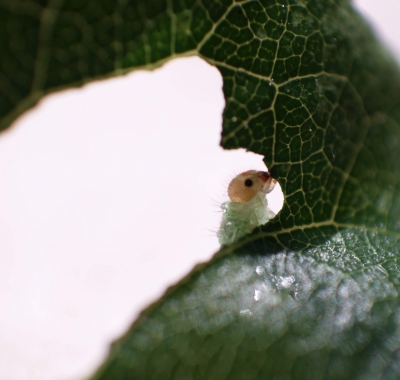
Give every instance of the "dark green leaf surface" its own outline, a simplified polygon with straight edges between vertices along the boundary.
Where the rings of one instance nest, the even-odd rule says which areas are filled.
[[[286,197],[283,209],[275,219],[231,246],[223,248],[210,263],[201,266],[142,314],[125,336],[113,344],[109,358],[93,378],[102,380],[155,379],[396,379],[400,377],[400,272],[398,267],[400,226],[400,195],[397,180],[400,174],[400,77],[398,68],[376,41],[366,25],[344,0],[250,0],[246,1],[214,0],[127,1],[52,0],[48,1],[0,0],[0,112],[2,129],[47,92],[140,68],[151,69],[174,57],[197,54],[218,67],[224,79],[225,108],[222,145],[227,148],[243,147],[265,156],[265,162],[280,183]]]

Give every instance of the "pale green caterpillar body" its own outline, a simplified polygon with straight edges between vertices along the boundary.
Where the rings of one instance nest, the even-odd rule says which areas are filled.
[[[228,193],[230,201],[225,202],[220,206],[223,212],[223,216],[218,234],[220,245],[231,244],[250,232],[256,227],[266,223],[275,216],[274,212],[268,208],[268,202],[266,198],[266,194],[272,191],[276,183],[269,173],[260,171],[251,170],[240,174],[231,181],[228,188]]]

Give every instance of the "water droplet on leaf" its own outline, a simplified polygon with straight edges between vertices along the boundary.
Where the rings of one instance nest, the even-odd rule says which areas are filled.
[[[248,316],[252,315],[252,312],[248,309],[243,309],[245,310],[240,310],[240,314],[243,315]]]
[[[255,292],[254,297],[253,297],[255,301],[256,301],[260,300],[261,296],[261,291],[257,290],[255,290]]]
[[[255,270],[258,275],[260,275],[264,273],[265,273],[265,268],[262,266],[257,266]]]
[[[293,276],[281,276],[278,278],[277,285],[283,288],[289,288],[295,281],[295,277]]]

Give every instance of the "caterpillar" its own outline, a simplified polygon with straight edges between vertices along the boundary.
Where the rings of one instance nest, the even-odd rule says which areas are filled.
[[[268,202],[266,198],[266,194],[270,193],[274,188],[277,182],[268,172],[263,171],[249,170],[238,175],[231,181],[228,187],[228,194],[230,201],[222,203],[221,208],[223,212],[223,216],[218,234],[219,242],[222,245],[231,244],[250,232],[256,227],[266,223],[275,216],[275,212],[268,208]]]

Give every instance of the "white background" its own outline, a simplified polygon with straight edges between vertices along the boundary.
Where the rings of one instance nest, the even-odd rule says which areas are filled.
[[[162,295],[166,288],[188,273],[196,263],[207,260],[219,249],[216,236],[220,215],[218,206],[226,197],[226,185],[233,176],[244,170],[264,167],[260,157],[243,151],[223,151],[219,146],[223,106],[222,80],[217,70],[196,57],[173,61],[155,72],[140,72],[52,95],[18,119],[10,130],[0,135],[0,376],[0,380],[59,380],[78,379],[90,374],[106,355],[109,342],[124,332],[144,307]],[[360,0],[356,3],[375,24],[377,31],[396,54],[400,58],[398,22],[400,7],[398,0]],[[271,194],[272,207],[279,209],[281,198],[278,190]]]

